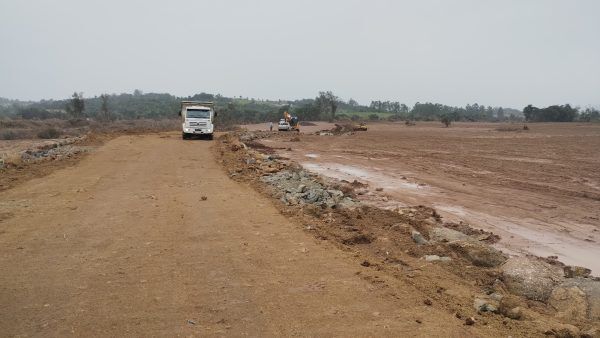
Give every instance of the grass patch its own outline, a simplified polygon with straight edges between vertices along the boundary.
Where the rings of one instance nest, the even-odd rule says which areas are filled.
[[[60,137],[61,133],[60,131],[54,128],[50,127],[51,128],[47,128],[43,129],[37,133],[37,137],[41,139],[55,139],[59,137]]]

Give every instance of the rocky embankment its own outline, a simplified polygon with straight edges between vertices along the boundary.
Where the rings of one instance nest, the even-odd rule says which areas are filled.
[[[259,190],[278,200],[281,212],[294,219],[318,238],[331,241],[343,249],[353,251],[363,267],[387,273],[402,281],[418,285],[427,297],[426,302],[440,304],[468,325],[485,325],[506,330],[509,335],[528,335],[535,334],[562,337],[600,337],[600,280],[590,275],[590,270],[583,267],[567,266],[553,258],[543,258],[531,256],[509,256],[490,245],[498,238],[493,234],[470,228],[466,223],[456,224],[444,222],[434,209],[423,206],[385,210],[363,205],[355,199],[355,187],[365,188],[361,183],[329,180],[306,171],[292,160],[276,156],[273,151],[256,140],[271,137],[271,133],[243,132],[226,135],[218,140],[216,150],[231,178],[249,183]]]
[[[62,139],[39,141],[33,142],[24,149],[13,149],[3,152],[0,157],[0,169],[6,167],[13,165],[18,165],[23,163],[28,164],[49,160],[59,160],[63,158],[68,158],[86,151],[86,147],[78,146],[77,144],[85,140],[86,136],[82,136],[80,137],[73,137]]]

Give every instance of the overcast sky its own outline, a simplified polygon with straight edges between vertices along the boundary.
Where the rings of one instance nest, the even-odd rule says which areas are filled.
[[[0,0],[0,96],[21,99],[64,98],[74,91],[83,91],[85,96],[133,91],[136,87],[145,92],[167,92],[182,96],[204,91],[229,96],[281,99],[313,97],[321,90],[331,90],[344,99],[353,98],[364,104],[374,99],[396,100],[410,104],[428,101],[457,105],[476,102],[487,105],[521,108],[529,103],[540,106],[567,103],[581,106],[600,105],[600,1],[595,0],[399,1],[290,1],[276,0],[164,1]]]

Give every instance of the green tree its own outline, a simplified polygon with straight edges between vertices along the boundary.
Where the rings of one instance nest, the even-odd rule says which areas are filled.
[[[400,106],[400,113],[404,114],[408,114],[409,113],[409,109],[407,105],[403,103]]]
[[[499,107],[497,111],[497,119],[501,121],[503,121],[505,118],[504,109],[501,107]]]
[[[524,108],[523,111],[524,116],[527,121],[532,121],[535,114],[538,109],[530,104]]]
[[[81,118],[85,109],[85,105],[83,97],[83,93],[80,93],[74,92],[70,101],[67,103],[66,108],[67,113],[73,118]]]
[[[330,91],[323,91],[319,92],[319,96],[315,99],[316,104],[320,109],[321,113],[329,116],[328,121],[333,122],[335,118],[335,114],[338,107],[339,102],[339,98]]]
[[[452,119],[450,115],[448,114],[443,114],[442,116],[441,114],[440,121],[446,126],[444,127],[449,127],[452,121]]]
[[[114,118],[108,107],[109,94],[103,94],[101,95],[100,96],[101,102],[101,106],[100,110],[99,115],[98,115],[100,119],[106,121],[110,121],[114,120]]]

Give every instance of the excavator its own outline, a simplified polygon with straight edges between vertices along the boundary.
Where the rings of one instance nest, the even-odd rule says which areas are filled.
[[[367,125],[364,123],[354,124],[353,129],[355,131],[367,131]]]
[[[299,132],[299,121],[298,117],[294,116],[291,116],[286,110],[283,114],[285,122],[287,122],[289,125],[290,126],[288,130],[293,130]]]

